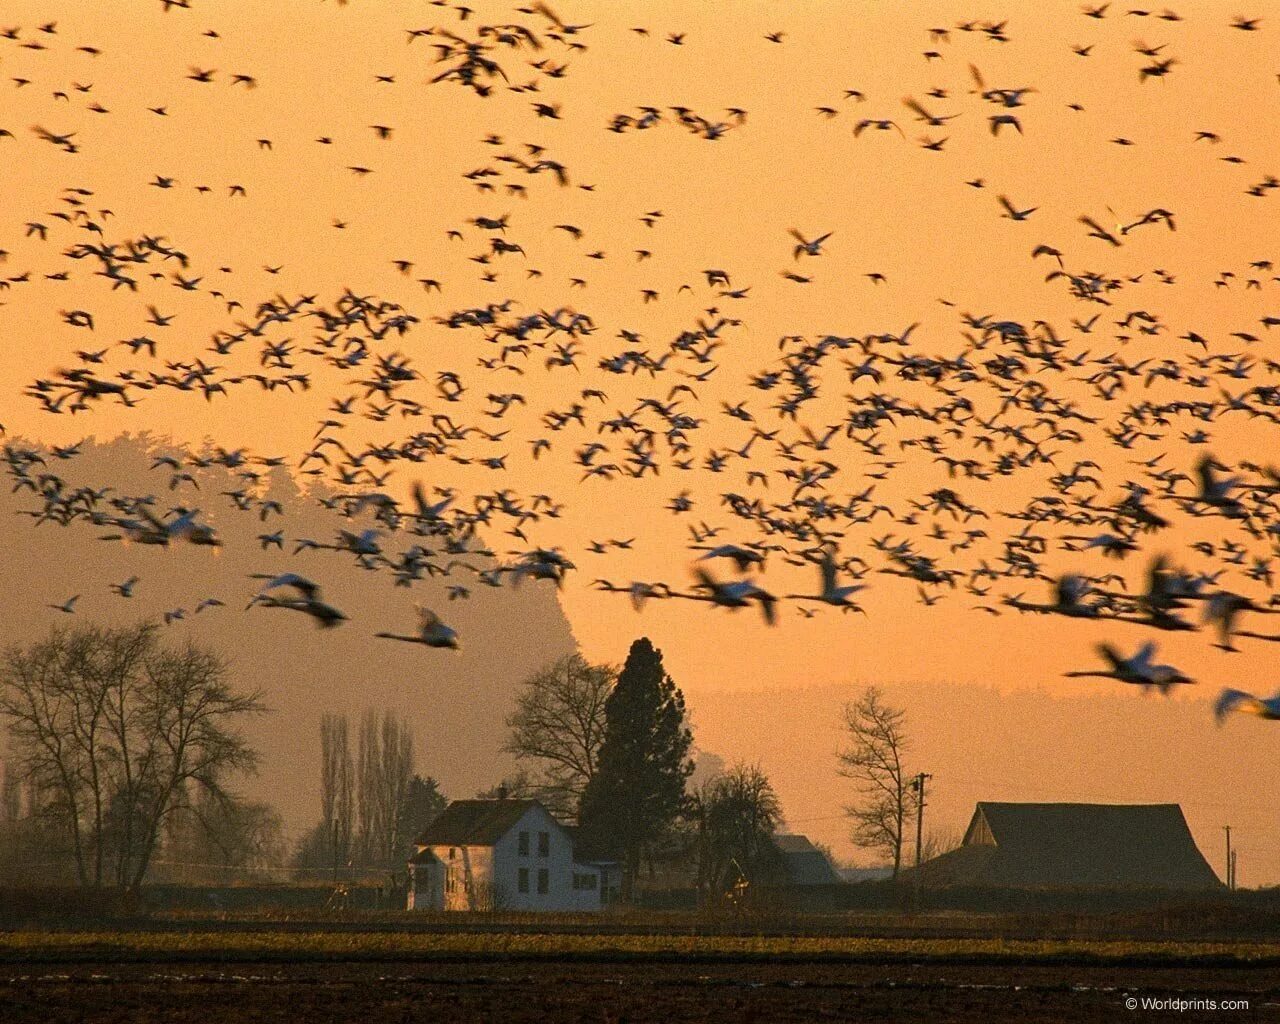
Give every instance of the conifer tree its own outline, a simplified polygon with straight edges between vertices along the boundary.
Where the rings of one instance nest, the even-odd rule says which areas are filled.
[[[583,795],[579,818],[589,847],[618,858],[622,864],[622,898],[630,899],[643,855],[667,833],[686,804],[686,781],[693,768],[689,753],[693,737],[686,723],[684,697],[664,669],[660,653],[646,637],[635,641],[605,707],[605,729],[596,772]]]

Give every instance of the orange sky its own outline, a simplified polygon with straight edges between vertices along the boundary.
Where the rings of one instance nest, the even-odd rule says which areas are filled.
[[[926,610],[909,582],[871,574],[862,615],[783,613],[780,627],[684,602],[652,603],[638,619],[625,599],[595,592],[591,580],[661,579],[687,586],[686,520],[726,525],[725,539],[755,539],[717,500],[725,490],[754,494],[744,470],[770,470],[775,501],[788,492],[766,447],[721,475],[664,468],[658,480],[582,481],[571,451],[599,435],[581,430],[534,463],[527,447],[547,409],[565,409],[583,387],[607,390],[604,417],[686,380],[675,375],[619,377],[591,369],[628,327],[656,354],[715,305],[744,324],[725,331],[716,374],[682,408],[708,422],[693,439],[696,466],[710,449],[741,446],[750,431],[719,408],[744,399],[767,430],[779,425],[747,378],[778,359],[778,337],[897,333],[916,321],[919,349],[954,356],[964,343],[959,312],[1050,324],[1096,355],[1121,350],[1114,321],[1139,308],[1157,313],[1168,330],[1124,347],[1123,358],[1187,358],[1187,330],[1210,337],[1215,353],[1243,350],[1230,331],[1259,333],[1252,359],[1273,353],[1258,319],[1280,313],[1277,282],[1248,263],[1277,256],[1277,194],[1251,198],[1244,190],[1273,172],[1278,20],[1264,17],[1257,33],[1231,29],[1238,4],[1189,3],[1177,23],[1110,10],[1102,21],[1084,17],[1077,5],[755,3],[555,5],[586,50],[500,51],[514,84],[538,79],[539,91],[478,97],[454,83],[436,84],[430,37],[406,42],[408,29],[520,22],[545,33],[547,19],[481,0],[469,19],[427,2],[276,5],[192,0],[191,10],[16,2],[5,8],[19,39],[0,41],[0,139],[6,200],[0,219],[5,274],[35,277],[0,294],[0,420],[10,433],[54,444],[142,429],[298,459],[344,382],[322,370],[306,395],[239,389],[229,398],[152,391],[132,410],[101,402],[89,415],[49,416],[21,392],[33,378],[73,364],[74,353],[151,331],[165,359],[206,358],[209,336],[249,314],[227,311],[212,289],[251,308],[273,295],[318,294],[327,305],[346,287],[401,303],[423,322],[380,352],[405,351],[429,378],[440,368],[463,372],[472,391],[447,413],[511,435],[471,452],[509,455],[505,475],[446,463],[401,467],[397,481],[551,494],[567,508],[533,538],[565,546],[579,566],[561,601],[586,655],[616,662],[638,632],[653,636],[718,752],[764,758],[731,707],[730,693],[762,690],[834,693],[862,682],[952,681],[1075,699],[1118,684],[1061,679],[1063,670],[1091,667],[1099,638],[1131,649],[1149,635],[1138,627],[987,614],[963,591]],[[1231,750],[1268,748],[1269,723],[1233,719],[1178,789],[1113,774],[1100,786],[1085,737],[1102,722],[1085,716],[1059,740],[1072,755],[1026,799],[1182,799],[1208,851],[1229,816],[1243,838],[1241,878],[1250,884],[1280,878],[1280,857],[1264,851],[1266,793],[1243,793]],[[475,360],[497,354],[473,332],[445,330],[430,318],[509,297],[521,313],[570,305],[595,319],[581,371],[544,372],[538,351],[524,374],[483,372]],[[191,255],[196,292],[145,279],[138,294],[118,291],[60,253],[89,235],[49,215],[68,186],[92,189],[108,240],[162,234]],[[952,486],[989,511],[987,559],[1014,528],[997,513],[1045,492],[1044,476],[989,484],[953,480],[919,448],[900,451],[885,431],[901,467],[875,494],[896,507],[938,486]],[[1223,684],[1270,692],[1266,644],[1228,656],[1200,635],[1160,635],[1162,655],[1203,682],[1177,697],[1212,732],[1207,702]],[[838,813],[839,799],[814,787],[829,776],[831,737],[817,751],[793,740],[767,755],[793,817],[816,821]],[[670,116],[649,131],[607,132],[611,116],[681,104],[717,120],[738,106],[746,120],[713,142],[691,135]],[[1169,448],[1169,462],[1188,472],[1197,453],[1176,442],[1120,451],[1093,432],[1078,454],[1099,461],[1110,502],[1137,473],[1127,462]],[[1034,246],[1058,247],[1070,268],[1135,278],[1106,309],[1070,299]],[[1217,523],[1181,519],[1121,567],[1136,587],[1147,554],[1163,551],[1204,570],[1187,545],[1222,535]],[[988,132],[993,107],[972,94],[971,63],[991,86],[1035,88],[1017,110],[1024,134]],[[1213,425],[1213,451],[1228,462],[1266,449],[1275,424],[1233,418]],[[490,242],[468,219],[505,215],[525,252],[495,259],[493,284],[470,259]],[[1175,211],[1178,231],[1144,227],[1115,249],[1085,235],[1081,213],[1112,229],[1156,206]],[[569,168],[569,188],[494,161],[533,142]],[[807,422],[816,430],[839,419],[845,393],[871,390],[832,373]],[[778,593],[809,590],[817,575],[772,561],[764,582]],[[922,721],[921,767],[957,760],[944,731]],[[846,445],[836,495],[864,490],[868,456]],[[867,557],[870,536],[925,534],[884,520],[850,533],[842,551]],[[529,195],[482,194],[461,175],[490,165]],[[1140,82],[1137,40],[1178,59],[1168,77]],[[419,430],[419,423],[350,421],[346,444]],[[793,260],[787,229],[833,234],[821,259]],[[961,761],[981,758],[987,779],[1027,769],[980,741]],[[487,392],[521,391],[529,403],[498,422],[481,416]],[[1119,714],[1135,734],[1149,732],[1153,703],[1125,691]],[[909,95],[956,119],[939,128],[918,125],[900,100]],[[740,301],[718,296],[701,275],[714,266],[751,291]],[[973,800],[998,795],[955,784],[947,813],[958,828]],[[583,550],[588,539],[637,537],[635,549],[598,557]],[[1050,568],[1109,572],[1098,558],[1051,556]],[[30,126],[77,134],[75,155],[37,138]],[[1123,403],[1186,393],[1134,380]],[[257,370],[257,351],[245,346],[221,362],[229,373]],[[1021,224],[1000,217],[998,194],[1037,211]],[[683,521],[662,508],[687,487],[699,504]],[[1008,19],[1006,43],[956,25]],[[862,117],[895,119],[898,131],[851,133]],[[59,310],[91,309],[93,332],[65,325]],[[114,348],[107,371],[155,365]],[[144,323],[148,303],[177,318],[163,330]],[[544,57],[570,70],[553,80],[526,63]],[[1098,311],[1102,321],[1088,338],[1069,325]],[[313,328],[295,323],[270,335],[306,341]],[[560,104],[560,119],[537,118],[532,102]],[[939,154],[915,144],[922,134],[948,140]],[[212,84],[189,81],[190,68],[217,69]],[[48,242],[23,235],[32,220],[48,225]],[[779,275],[797,267],[814,281],[798,286]],[[1041,600],[1046,587],[1000,585]],[[234,73],[254,75],[257,88],[230,85]],[[1156,284],[1155,267],[1176,275],[1176,286]],[[903,384],[894,392],[919,401],[925,392]],[[840,822],[812,829],[834,842]],[[441,280],[441,294],[424,292],[422,277]],[[211,520],[233,514],[208,501]],[[581,227],[581,242],[553,225]]]

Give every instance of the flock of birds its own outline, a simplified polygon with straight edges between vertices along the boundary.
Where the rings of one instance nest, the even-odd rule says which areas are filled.
[[[60,190],[53,212],[32,217],[16,245],[36,266],[0,279],[11,307],[35,279],[68,287],[57,329],[76,340],[73,361],[30,379],[23,394],[48,416],[90,415],[108,406],[139,412],[159,395],[233,407],[238,393],[270,394],[295,415],[321,407],[309,448],[283,456],[240,449],[156,457],[154,490],[129,495],[104,482],[74,483],[62,469],[81,448],[8,443],[4,463],[35,524],[88,525],[103,539],[163,548],[221,546],[220,532],[196,502],[204,472],[216,467],[239,482],[217,497],[230,513],[258,518],[262,553],[327,551],[405,587],[439,578],[455,601],[479,588],[564,580],[591,558],[605,565],[643,539],[602,539],[572,553],[548,541],[577,491],[585,502],[601,487],[664,494],[661,510],[688,522],[687,581],[599,576],[592,586],[643,607],[654,599],[758,611],[770,627],[784,614],[863,613],[858,599],[875,582],[912,589],[923,606],[964,598],[986,615],[1056,616],[1158,632],[1211,631],[1221,651],[1280,636],[1245,626],[1279,611],[1280,469],[1214,454],[1217,431],[1250,433],[1280,421],[1280,362],[1264,355],[1277,314],[1227,330],[1174,324],[1142,297],[1179,280],[1165,265],[1134,274],[1104,268],[1118,250],[1176,234],[1178,215],[1158,203],[1123,214],[1079,213],[1080,236],[1050,244],[1025,235],[1027,259],[1046,268],[1045,294],[1076,309],[1068,325],[995,312],[974,315],[942,299],[956,329],[949,340],[926,339],[920,324],[868,334],[783,335],[767,359],[751,360],[749,309],[765,289],[729,264],[689,267],[677,294],[698,306],[665,338],[590,311],[587,278],[569,277],[585,303],[575,307],[534,264],[553,238],[581,247],[581,259],[604,260],[572,213],[579,198],[596,191],[551,143],[514,144],[480,127],[485,162],[460,177],[478,196],[475,214],[444,229],[445,243],[470,249],[473,281],[416,277],[417,260],[391,259],[391,270],[420,284],[431,314],[363,290],[236,299],[227,276],[163,233],[115,232],[108,198],[77,183]],[[570,21],[540,1],[488,20],[470,7],[431,0],[439,23],[405,29],[410,47],[430,47],[430,87],[463,87],[485,104],[526,104],[533,125],[553,129],[574,99],[561,85],[599,27]],[[906,140],[903,122],[955,131],[975,119],[992,146],[1035,132],[1039,91],[1026,82],[991,84],[974,56],[951,84],[870,114],[866,91],[845,89],[856,139],[882,131]],[[700,145],[752,129],[748,110],[639,105],[604,119],[599,130],[624,135],[678,125]],[[328,630],[348,621],[313,578],[293,570],[257,573],[247,607],[300,613]],[[326,539],[287,536],[287,509],[263,496],[275,468],[293,471],[344,524]],[[775,239],[784,289],[809,284],[839,257],[840,230],[806,227]],[[1193,681],[1144,641],[1132,655],[1100,642],[1101,669],[1072,672],[1162,691]],[[970,21],[928,31],[925,65],[945,69],[963,37],[1009,45],[1010,23]],[[207,344],[192,353],[191,328],[165,306],[169,289],[210,296],[220,318]],[[1273,295],[1280,278],[1265,255],[1222,270],[1216,288]],[[28,142],[62,149],[69,177],[96,152],[89,133],[32,125]],[[433,610],[419,605],[415,628],[374,637],[456,650],[460,637]],[[541,226],[497,207],[496,197],[523,199],[536,187],[556,196],[563,221]],[[256,73],[196,67],[174,73],[195,88],[269,89]],[[0,31],[0,42],[31,55],[69,42],[60,24]],[[1165,46],[1139,45],[1133,89],[1182,70]],[[94,296],[133,303],[138,334],[104,338]],[[635,214],[635,265],[654,258],[665,214],[658,208]],[[534,307],[513,297],[475,299],[516,272],[556,297]],[[1280,719],[1280,695],[1266,700],[1227,688],[1215,709]],[[1081,9],[1084,25],[1119,17],[1177,25],[1181,13],[1115,9],[1106,3]],[[765,577],[771,561],[811,575],[814,587],[784,594]],[[559,494],[521,491],[553,462],[577,481]],[[1027,231],[1039,208],[998,194],[999,216]],[[686,33],[632,29],[652,45],[686,46]],[[51,90],[64,107],[93,94],[78,80]],[[159,191],[191,186],[161,169],[146,183]],[[1263,199],[1280,185],[1270,174],[1239,191]],[[1255,33],[1264,20],[1239,17],[1222,31]],[[34,72],[9,79],[18,90],[49,87]],[[1216,147],[1220,134],[1196,128],[1186,143]],[[193,16],[188,0],[161,0],[173,18]],[[372,145],[393,141],[395,126],[373,124]],[[943,154],[950,137],[922,136],[921,148]],[[376,173],[373,159],[345,168],[360,179]],[[136,575],[110,588],[126,600],[140,581]],[[664,301],[661,289],[645,287],[640,308]],[[224,185],[228,203],[249,193],[238,181]],[[822,104],[816,113],[835,122],[844,108]],[[760,45],[787,45],[787,33],[774,31]],[[1093,60],[1094,44],[1078,44],[1074,55]],[[147,107],[160,120],[177,101]],[[50,608],[72,614],[78,595]],[[1119,570],[1144,562],[1140,581]],[[224,604],[205,597],[195,612]]]

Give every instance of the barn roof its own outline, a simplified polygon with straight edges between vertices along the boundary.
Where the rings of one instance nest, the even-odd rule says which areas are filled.
[[[772,838],[779,852],[788,882],[793,885],[817,885],[840,884],[843,880],[833,867],[824,853],[812,844],[806,836],[795,834],[778,834]]]
[[[922,883],[938,885],[1099,888],[1136,887],[1187,889],[1215,888],[1221,883],[1197,847],[1178,804],[1125,805],[1065,803],[1042,804],[978,802],[962,847],[922,865]]]
[[[488,800],[454,800],[426,828],[416,841],[418,846],[486,846],[496,844],[530,809],[543,807],[537,800],[498,799]]]

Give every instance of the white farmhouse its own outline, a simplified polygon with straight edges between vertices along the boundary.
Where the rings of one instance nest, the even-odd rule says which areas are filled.
[[[575,862],[572,833],[535,800],[498,799],[453,801],[417,838],[415,855],[409,860],[410,883],[407,901],[408,909],[435,910],[510,910],[579,912],[600,910],[606,899],[611,864]]]

